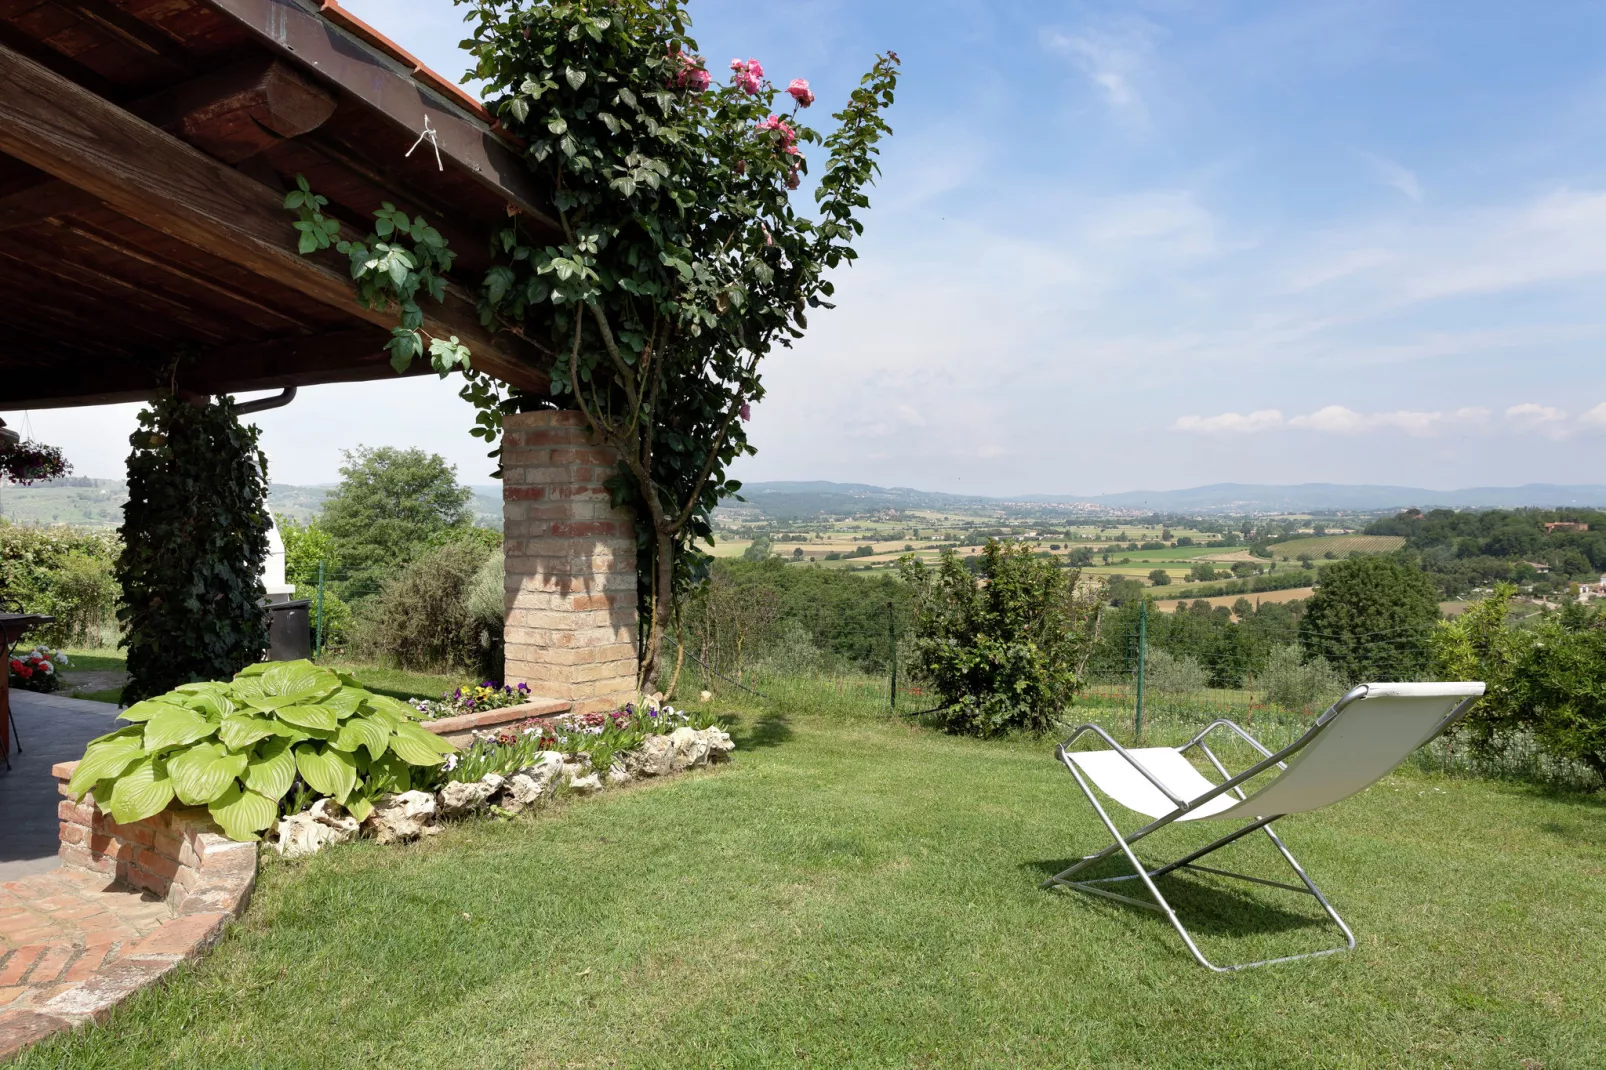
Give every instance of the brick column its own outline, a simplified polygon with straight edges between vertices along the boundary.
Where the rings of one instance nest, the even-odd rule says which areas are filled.
[[[537,696],[574,701],[576,712],[611,709],[635,697],[638,656],[635,526],[630,509],[612,509],[604,482],[614,474],[618,455],[592,443],[583,416],[575,412],[543,411],[506,416],[503,436],[504,522],[506,586],[505,681],[526,683]]]

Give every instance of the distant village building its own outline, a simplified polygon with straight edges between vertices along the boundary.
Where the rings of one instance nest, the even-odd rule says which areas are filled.
[[[1551,570],[1551,565],[1541,562],[1525,561],[1524,564],[1541,574],[1548,574]]]
[[[1578,599],[1581,603],[1595,599],[1606,598],[1606,575],[1602,575],[1599,583],[1591,584],[1580,584]]]
[[[1547,535],[1559,530],[1564,531],[1586,532],[1590,530],[1588,523],[1572,522],[1549,522],[1544,525]]]

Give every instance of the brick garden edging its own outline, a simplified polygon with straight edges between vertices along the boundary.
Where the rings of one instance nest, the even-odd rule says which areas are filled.
[[[476,731],[484,732],[534,719],[547,720],[572,711],[574,704],[570,701],[555,699],[534,699],[520,705],[419,722],[420,726],[453,744],[465,748],[473,744]]]
[[[18,947],[0,961],[0,976],[19,990],[0,1010],[0,1060],[53,1033],[103,1018],[111,1009],[142,988],[155,983],[182,962],[198,956],[220,939],[228,923],[244,911],[255,885],[258,844],[233,842],[221,833],[204,808],[174,808],[129,826],[116,823],[87,794],[79,804],[65,797],[59,806],[62,869],[75,884],[85,876],[103,876],[112,884],[162,897],[172,914],[134,942],[77,946],[54,941],[43,951],[31,946]],[[62,796],[77,762],[53,766]]]

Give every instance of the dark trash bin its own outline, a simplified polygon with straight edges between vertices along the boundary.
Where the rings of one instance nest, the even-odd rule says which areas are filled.
[[[267,660],[277,662],[311,658],[312,652],[309,614],[310,600],[294,600],[269,604],[264,607],[269,619],[269,644]]]

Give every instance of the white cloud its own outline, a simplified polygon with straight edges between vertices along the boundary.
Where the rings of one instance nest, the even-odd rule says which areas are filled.
[[[1403,410],[1367,414],[1336,404],[1284,420],[1279,410],[1263,410],[1246,415],[1231,412],[1211,417],[1187,416],[1179,418],[1172,426],[1173,430],[1206,433],[1258,433],[1286,428],[1328,434],[1351,435],[1377,430],[1395,430],[1413,437],[1432,437],[1449,431],[1477,429],[1487,424],[1491,414],[1488,409],[1468,407],[1449,412],[1426,412]]]
[[[1370,152],[1361,152],[1362,157],[1370,163],[1378,180],[1383,184],[1396,190],[1412,201],[1420,204],[1424,199],[1424,194],[1418,177],[1415,173],[1394,161]]]
[[[1078,68],[1097,90],[1111,112],[1122,119],[1139,126],[1147,125],[1149,110],[1137,83],[1143,74],[1158,28],[1144,20],[1124,20],[1120,23],[1089,28],[1076,33],[1050,32],[1043,39],[1050,48],[1069,55]]]
[[[1194,415],[1179,417],[1172,426],[1173,430],[1189,432],[1247,434],[1276,429],[1284,425],[1283,416],[1279,410],[1269,409],[1252,412],[1247,415],[1231,412],[1209,417]]]
[[[1579,419],[1580,424],[1585,426],[1606,429],[1606,402],[1603,402],[1582,415]]]
[[[1506,420],[1519,431],[1539,434],[1551,438],[1565,437],[1570,429],[1567,425],[1568,414],[1562,409],[1530,402],[1511,406],[1505,412]]]

